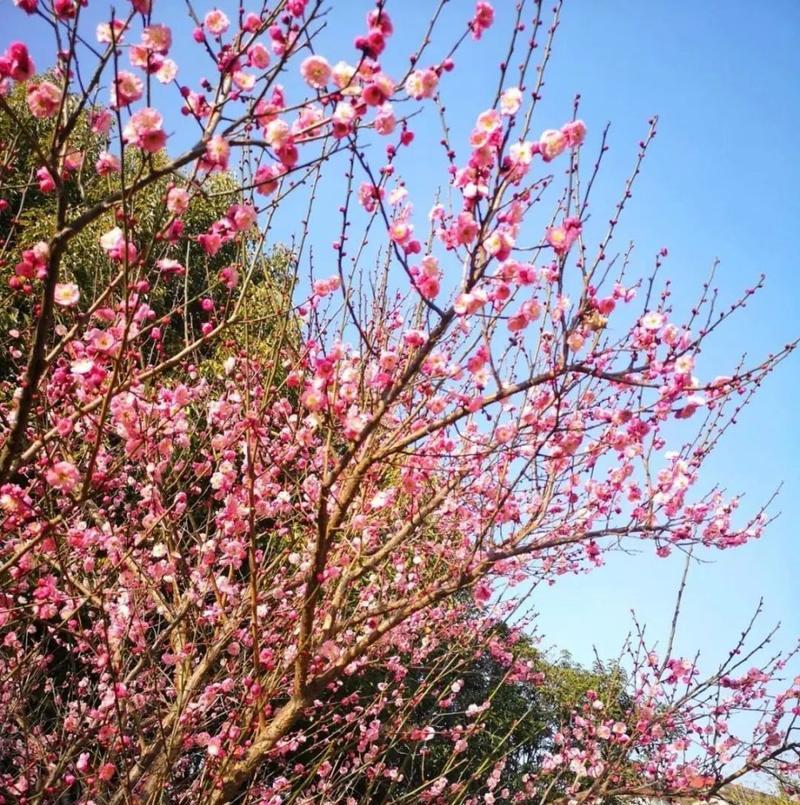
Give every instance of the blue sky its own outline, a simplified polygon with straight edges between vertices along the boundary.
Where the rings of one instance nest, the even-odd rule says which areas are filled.
[[[800,218],[800,162],[796,155],[800,127],[799,54],[800,4],[792,0],[754,4],[745,0],[647,0],[567,0],[535,130],[557,126],[570,117],[573,95],[582,94],[581,115],[591,129],[586,148],[596,148],[602,126],[611,121],[610,148],[593,206],[599,220],[606,220],[628,174],[650,115],[660,115],[659,132],[620,228],[617,244],[636,241],[635,273],[644,274],[661,245],[670,248],[667,272],[676,282],[676,299],[687,304],[716,257],[722,261],[716,280],[728,302],[766,272],[767,286],[706,350],[703,364],[722,374],[745,350],[754,360],[800,335],[797,223]],[[745,503],[757,508],[782,481],[784,487],[775,509],[783,513],[762,540],[732,551],[709,553],[690,573],[677,649],[692,653],[700,647],[709,661],[723,656],[749,618],[761,594],[765,597],[764,627],[783,620],[780,644],[788,647],[800,632],[800,553],[796,524],[800,519],[800,430],[795,409],[800,383],[800,359],[793,357],[774,373],[705,467],[705,480],[746,494]],[[665,635],[683,563],[678,557],[659,561],[648,552],[638,556],[611,555],[607,566],[587,576],[563,579],[534,597],[545,642],[571,651],[579,660],[590,661],[594,645],[602,656],[614,655],[631,625],[632,608],[654,636]],[[444,85],[453,133],[466,138],[475,116],[491,98],[497,79],[496,66],[512,5],[511,0],[497,0],[498,23],[479,46],[470,44]],[[414,159],[400,165],[420,210],[427,210],[433,199],[432,173],[441,179],[438,133],[422,120],[418,125],[423,142]],[[334,0],[330,27],[322,34],[319,50],[331,60],[356,58],[349,41],[370,5],[359,0]],[[387,1],[397,28],[397,52],[404,58],[421,32],[428,0]],[[0,0],[0,47],[18,36],[27,39],[38,66],[46,67],[52,58],[47,39],[26,35],[25,18],[8,0]],[[185,67],[196,54],[179,0],[156,0],[156,18],[173,23],[176,41],[172,56]],[[472,0],[453,0],[445,24],[468,18]],[[327,245],[338,222],[329,219],[316,222],[314,236]],[[90,0],[90,15],[109,8],[107,0]],[[181,145],[180,118],[175,117],[172,147]],[[217,5],[232,14],[238,3],[225,0]],[[291,233],[286,222],[274,231],[278,239]],[[419,159],[427,144],[431,163]],[[202,14],[212,3],[194,3]]]

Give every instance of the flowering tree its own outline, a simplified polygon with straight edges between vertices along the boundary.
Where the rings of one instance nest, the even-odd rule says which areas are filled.
[[[728,657],[708,675],[667,646],[659,655],[642,638],[628,644],[629,689],[597,683],[512,775],[508,765],[525,706],[502,735],[492,733],[492,710],[508,688],[541,689],[548,677],[511,621],[534,584],[594,568],[619,543],[641,541],[660,554],[730,548],[760,536],[767,512],[737,513],[737,500],[699,483],[701,465],[753,391],[792,347],[751,366],[733,365],[717,376],[694,376],[701,346],[755,293],[752,288],[722,313],[708,284],[687,316],[673,309],[658,257],[650,278],[632,278],[629,255],[613,256],[613,237],[657,124],[653,121],[605,234],[591,244],[585,223],[600,157],[580,167],[586,128],[577,115],[557,128],[535,117],[559,15],[522,0],[514,7],[496,87],[470,132],[451,131],[442,98],[458,89],[457,59],[494,23],[494,9],[482,1],[453,34],[448,0],[431,3],[430,22],[406,69],[390,72],[393,26],[389,8],[379,1],[344,52],[319,55],[317,44],[331,13],[320,0],[232,3],[193,19],[193,56],[178,69],[158,2],[132,0],[92,30],[87,0],[14,0],[35,34],[54,40],[54,69],[38,78],[24,40],[10,44],[2,57],[3,360],[0,381],[0,580],[0,787],[7,802],[395,802],[596,801],[624,795],[698,796],[759,769],[788,779],[798,768],[799,679],[786,678],[787,656],[764,655],[752,623]],[[414,198],[400,171],[414,149],[413,120],[439,112],[446,163],[440,200]],[[319,259],[314,216],[328,216],[331,170],[339,208],[334,255]],[[483,688],[470,676],[488,658],[505,670],[496,685]],[[190,145],[176,149],[168,112],[178,106]],[[217,80],[194,78],[191,60],[206,60]]]

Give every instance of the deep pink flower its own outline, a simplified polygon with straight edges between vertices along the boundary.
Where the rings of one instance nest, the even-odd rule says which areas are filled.
[[[0,59],[0,76],[8,76],[13,80],[19,82],[26,81],[34,75],[35,71],[35,66],[30,56],[26,45],[21,42],[14,42],[8,47],[6,51]]]
[[[473,38],[480,39],[484,31],[488,29],[493,24],[494,18],[494,10],[491,4],[487,2],[478,2],[470,26],[472,30]]]

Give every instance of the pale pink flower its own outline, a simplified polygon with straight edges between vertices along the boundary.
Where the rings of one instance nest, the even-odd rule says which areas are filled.
[[[112,351],[115,347],[117,342],[113,334],[109,330],[96,332],[92,339],[91,346],[97,351],[107,353]]]
[[[163,276],[176,275],[184,275],[186,270],[183,265],[178,261],[171,258],[162,258],[155,262],[160,272]]]
[[[78,286],[74,283],[57,283],[54,290],[54,299],[55,303],[63,307],[72,307],[78,303],[80,296],[80,292]]]
[[[582,120],[575,120],[564,125],[561,130],[567,141],[567,145],[571,148],[579,147],[584,141],[586,133],[586,126]]]
[[[166,201],[167,208],[172,214],[181,215],[188,209],[190,198],[188,191],[180,187],[173,187],[168,190]]]
[[[505,90],[502,94],[500,100],[500,109],[502,114],[507,116],[514,115],[520,108],[522,100],[522,91],[517,87],[513,87]]]
[[[264,137],[267,143],[273,148],[280,148],[288,143],[291,138],[291,131],[289,123],[280,118],[276,118],[268,123],[265,128]]]
[[[70,367],[72,374],[80,376],[87,375],[92,372],[95,366],[94,362],[90,357],[85,357],[72,362]]]
[[[116,109],[130,104],[140,99],[143,94],[143,83],[138,77],[131,73],[126,71],[119,71],[117,78],[114,81],[111,89],[110,98],[111,107]]]
[[[234,84],[241,90],[246,92],[251,90],[255,84],[256,77],[252,74],[242,70],[235,70],[232,77]]]
[[[166,58],[156,72],[155,74],[158,81],[163,84],[167,84],[173,81],[177,74],[178,68],[176,63],[171,59]]]
[[[666,321],[666,317],[663,313],[656,311],[652,311],[643,315],[640,320],[640,324],[645,330],[656,331],[662,327]]]
[[[93,133],[107,135],[113,123],[113,115],[106,109],[92,111],[89,118],[90,128]]]
[[[166,142],[166,134],[163,130],[163,117],[159,111],[150,107],[145,107],[132,115],[123,131],[123,138],[125,142],[136,146],[149,153],[155,153],[162,149]]]
[[[172,43],[172,33],[168,26],[160,24],[146,26],[142,33],[142,43],[149,49],[157,53],[164,55],[169,51]]]
[[[122,40],[126,25],[123,20],[115,19],[113,23],[109,22],[98,23],[96,30],[96,35],[97,41],[103,44],[111,44],[112,42],[119,44]]]
[[[566,137],[560,130],[547,130],[541,133],[539,141],[539,150],[545,163],[550,161],[558,156],[567,148],[568,142]]]
[[[137,250],[134,244],[126,242],[122,229],[117,226],[110,230],[100,237],[100,243],[101,247],[108,255],[111,259],[121,261],[127,258],[129,262],[135,261],[137,254]]]
[[[68,461],[64,460],[55,462],[46,472],[46,479],[49,485],[62,492],[68,493],[74,489],[80,478],[80,474],[75,465]]]
[[[351,86],[356,73],[356,68],[348,63],[343,61],[339,61],[331,68],[331,77],[334,84],[337,88],[342,89],[347,88],[352,89]],[[358,92],[357,86],[354,92]]]
[[[310,87],[317,89],[324,89],[331,77],[331,69],[326,59],[316,54],[306,58],[302,63],[300,67],[300,71],[303,78]]]
[[[500,129],[502,122],[500,115],[495,109],[490,109],[484,111],[478,115],[476,122],[476,129],[481,132],[485,132],[486,134],[490,134]]]
[[[340,286],[341,282],[339,277],[334,275],[328,278],[314,281],[313,286],[313,291],[318,297],[322,298],[337,290]]]
[[[500,444],[505,444],[511,441],[516,434],[516,427],[512,424],[505,424],[497,427],[495,431],[495,441]]]
[[[33,116],[40,119],[51,117],[56,114],[60,106],[61,94],[61,90],[55,85],[48,81],[42,81],[41,83],[29,86],[26,99],[30,111]]]
[[[406,92],[414,99],[419,100],[425,98],[429,98],[433,95],[438,83],[438,76],[434,70],[429,68],[424,70],[414,70],[408,77],[405,83]]]
[[[216,135],[208,141],[203,161],[203,167],[209,170],[226,170],[230,153],[230,146],[224,138],[220,135]]]
[[[214,36],[219,36],[226,32],[230,26],[230,22],[227,16],[219,9],[213,9],[206,14],[204,20],[204,26],[206,30]]]
[[[323,392],[311,384],[305,390],[301,396],[301,402],[308,410],[313,412],[321,410],[325,407],[326,399],[324,392]]]
[[[116,156],[106,151],[100,152],[100,154],[95,164],[95,168],[98,174],[102,176],[111,174],[120,170],[120,161]]]
[[[381,105],[377,111],[374,123],[375,131],[381,135],[388,135],[392,133],[396,126],[396,120],[393,108],[391,104],[387,102]]]

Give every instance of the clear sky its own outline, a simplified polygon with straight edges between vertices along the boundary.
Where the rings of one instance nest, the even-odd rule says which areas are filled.
[[[620,228],[618,245],[635,240],[637,273],[646,272],[658,247],[669,247],[668,273],[676,282],[676,299],[686,302],[701,283],[715,257],[722,260],[717,282],[728,302],[765,272],[768,286],[707,350],[703,362],[713,376],[730,368],[743,351],[755,359],[800,335],[797,239],[800,228],[800,137],[800,4],[795,0],[703,0],[567,0],[535,130],[558,126],[569,117],[574,93],[582,93],[581,114],[591,131],[585,148],[596,149],[602,127],[611,121],[611,148],[592,208],[605,221],[628,173],[650,114],[660,115],[659,132]],[[796,412],[800,378],[800,356],[794,356],[775,372],[705,467],[705,480],[745,494],[745,506],[758,507],[782,481],[784,485],[776,507],[783,515],[758,542],[730,551],[703,554],[707,563],[692,568],[677,648],[690,653],[701,648],[709,661],[720,658],[735,641],[762,594],[765,598],[764,626],[784,621],[780,645],[790,645],[800,632],[800,545],[796,523],[800,520],[800,426]],[[650,552],[637,556],[612,555],[607,565],[587,576],[563,579],[534,598],[545,640],[589,662],[594,645],[604,657],[615,653],[631,625],[631,608],[655,636],[665,633],[682,568],[682,559],[658,560]],[[453,133],[465,138],[477,113],[491,100],[497,80],[496,65],[513,3],[497,0],[498,23],[479,46],[470,45],[452,78],[444,81]],[[333,13],[319,48],[332,61],[356,58],[350,40],[371,4],[356,0],[332,0]],[[423,27],[430,0],[388,0],[387,9],[395,19],[398,54],[405,58]],[[27,39],[39,67],[46,67],[53,57],[43,38],[25,36],[26,18],[7,0],[0,0],[0,48],[18,36]],[[176,41],[172,55],[185,71],[196,55],[180,0],[155,0],[158,18],[173,25]],[[417,156],[400,166],[421,211],[433,202],[430,174],[442,166],[438,149],[428,163]],[[461,24],[470,14],[473,0],[452,0],[445,21]],[[333,221],[319,221],[315,232],[322,244],[330,244]],[[95,22],[109,6],[108,0],[89,0]],[[187,144],[175,116],[171,149]],[[434,143],[439,136],[420,122],[420,133]],[[238,2],[223,0],[217,4],[233,16]],[[197,0],[195,7],[201,15],[212,5]],[[276,239],[292,234],[278,227]]]

